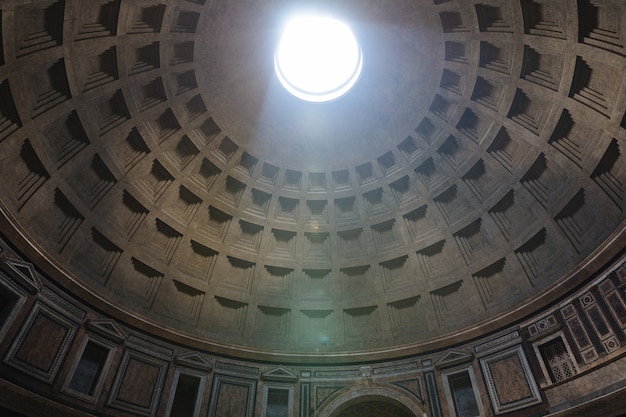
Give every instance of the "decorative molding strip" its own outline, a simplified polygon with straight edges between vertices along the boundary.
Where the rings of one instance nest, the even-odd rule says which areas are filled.
[[[51,289],[48,287],[43,287],[41,291],[41,301],[47,304],[61,312],[65,314],[81,321],[85,318],[86,312],[63,298]]]
[[[513,342],[517,342],[522,341],[518,330],[512,332],[487,342],[481,344],[474,347],[474,351],[477,353],[486,351],[491,349],[495,347],[500,347],[503,345],[507,345]]]
[[[149,341],[140,338],[132,334],[129,334],[127,339],[130,346],[145,353],[166,359],[173,357],[173,350],[169,348],[155,344]]]
[[[357,378],[360,374],[358,369],[353,370],[339,370],[319,371],[315,371],[314,374],[315,378]]]
[[[224,374],[230,374],[240,376],[258,377],[260,373],[259,368],[239,365],[217,361],[215,364],[215,371]]]
[[[409,363],[393,365],[390,366],[374,368],[372,373],[375,375],[380,375],[399,374],[403,373],[414,372],[418,370],[418,364],[415,362],[409,362]]]

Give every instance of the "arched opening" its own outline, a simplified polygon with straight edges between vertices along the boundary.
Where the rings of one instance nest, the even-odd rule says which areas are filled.
[[[331,417],[413,417],[417,417],[404,407],[381,399],[370,399],[363,402],[351,401],[343,410],[337,410]]]
[[[421,417],[425,414],[422,409],[421,400],[414,395],[391,386],[380,387],[356,388],[347,389],[336,393],[330,401],[324,404],[317,414],[317,417]]]

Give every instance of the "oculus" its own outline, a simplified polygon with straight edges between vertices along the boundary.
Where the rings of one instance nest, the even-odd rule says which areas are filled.
[[[337,99],[347,93],[357,83],[363,64],[363,56],[355,36],[345,23],[329,17],[317,15],[301,15],[292,18],[287,22],[281,37],[274,57],[275,71],[278,79],[287,91],[300,99],[311,102],[325,102]]]

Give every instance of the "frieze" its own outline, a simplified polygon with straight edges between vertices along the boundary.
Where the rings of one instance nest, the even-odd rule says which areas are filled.
[[[85,318],[86,314],[86,311],[82,310],[59,295],[48,287],[43,287],[41,294],[41,298],[43,302],[45,302],[53,307],[58,308],[63,312],[68,313],[69,315],[81,320]]]
[[[360,376],[359,370],[327,370],[329,371],[323,370],[325,371],[315,371],[315,377],[318,378],[355,378]]]
[[[245,366],[222,362],[217,361],[215,365],[216,372],[225,373],[229,373],[235,375],[241,375],[258,376],[260,372],[259,368]]]
[[[517,331],[512,332],[489,341],[475,346],[473,350],[477,353],[485,351],[497,346],[506,344],[512,341],[516,341],[517,342],[520,337],[519,331],[515,330]]]
[[[396,374],[410,372],[418,370],[418,366],[416,362],[409,362],[409,363],[383,367],[378,367],[373,369],[374,375],[381,375]]]
[[[128,342],[133,345],[133,347],[146,353],[164,357],[167,358],[171,358],[173,355],[173,350],[169,348],[155,344],[149,341],[140,338],[132,334],[128,335]]]

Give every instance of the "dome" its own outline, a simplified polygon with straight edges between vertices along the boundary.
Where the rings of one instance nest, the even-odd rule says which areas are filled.
[[[626,110],[624,40],[618,24],[625,12],[622,3],[598,2],[510,1],[425,0],[314,2],[314,7],[349,24],[364,57],[360,79],[346,95],[325,103],[310,103],[294,97],[282,87],[274,72],[274,57],[285,18],[310,3],[279,0],[252,2],[191,0],[150,2],[52,0],[2,3],[0,70],[0,201],[3,235],[66,291],[113,318],[169,340],[236,357],[286,361],[345,361],[395,358],[451,346],[521,320],[581,284],[588,264],[613,258],[624,246]],[[578,19],[595,12],[594,23]]]

